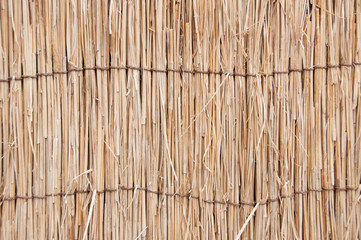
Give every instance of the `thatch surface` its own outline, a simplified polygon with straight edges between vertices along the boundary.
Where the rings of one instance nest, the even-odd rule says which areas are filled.
[[[361,0],[333,1],[282,0],[276,1],[250,0],[0,0],[0,239],[236,239],[361,239],[361,206],[360,202],[361,148]]]

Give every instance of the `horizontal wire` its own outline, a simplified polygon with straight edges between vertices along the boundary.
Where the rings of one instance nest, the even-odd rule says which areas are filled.
[[[128,187],[120,185],[118,188],[106,188],[102,190],[95,191],[100,194],[115,192],[118,192],[119,190],[128,191],[134,191],[138,190],[157,195],[161,196],[161,195],[169,197],[179,197],[183,198],[200,200],[205,203],[210,204],[217,204],[233,206],[238,207],[245,205],[250,206],[255,206],[258,202],[262,205],[278,201],[282,199],[289,199],[293,198],[297,195],[306,195],[309,193],[335,192],[338,191],[354,191],[358,190],[358,187],[348,187],[350,186],[342,187],[336,187],[338,186],[328,188],[324,187],[318,189],[314,189],[310,188],[304,191],[295,191],[289,195],[281,195],[273,198],[269,198],[255,202],[250,202],[244,201],[234,202],[227,200],[222,201],[220,200],[210,200],[202,199],[198,196],[192,195],[190,191],[188,194],[174,193],[170,193],[159,191],[153,190],[143,187]],[[0,197],[0,201],[11,201],[19,199],[26,199],[24,200],[33,199],[45,199],[49,197],[62,196],[71,196],[77,194],[87,194],[93,192],[93,190],[76,190],[72,192],[64,192],[52,193],[43,195],[39,195],[25,196],[17,195],[10,197],[6,197],[4,196]]]
[[[307,67],[299,69],[291,69],[291,68],[286,71],[274,71],[270,73],[257,73],[259,74],[251,73],[240,73],[234,72],[214,71],[192,70],[188,70],[180,68],[178,69],[174,69],[170,68],[164,69],[149,68],[133,66],[109,66],[105,67],[99,66],[89,67],[75,68],[71,68],[66,71],[55,71],[48,73],[37,73],[34,75],[28,75],[14,76],[3,79],[0,79],[0,82],[9,82],[12,80],[35,79],[39,77],[47,77],[57,75],[65,75],[72,72],[80,72],[92,70],[100,70],[104,71],[115,70],[132,70],[152,72],[161,73],[166,73],[171,72],[178,73],[201,74],[227,75],[231,76],[240,77],[266,77],[278,75],[284,75],[289,74],[293,72],[298,72],[300,73],[309,71],[313,71],[319,69],[325,69],[323,70],[345,67],[351,67],[360,66],[361,62],[355,62],[351,63],[347,63],[335,65],[331,65],[321,66],[316,65],[312,67]]]

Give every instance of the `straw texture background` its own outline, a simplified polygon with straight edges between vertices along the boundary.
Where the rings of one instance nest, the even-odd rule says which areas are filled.
[[[255,0],[0,0],[0,239],[292,239],[361,239],[361,206],[360,202],[361,148],[361,0],[275,1]]]

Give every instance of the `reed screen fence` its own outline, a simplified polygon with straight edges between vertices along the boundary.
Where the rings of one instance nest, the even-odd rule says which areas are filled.
[[[277,0],[0,0],[0,239],[361,239],[361,105],[361,0]]]

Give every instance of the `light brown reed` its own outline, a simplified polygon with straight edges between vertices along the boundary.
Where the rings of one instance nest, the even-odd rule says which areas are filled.
[[[255,0],[83,0],[0,0],[0,239],[310,239],[361,239],[360,155],[361,137],[361,79],[361,1],[311,0],[277,1]]]

